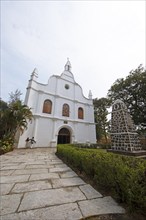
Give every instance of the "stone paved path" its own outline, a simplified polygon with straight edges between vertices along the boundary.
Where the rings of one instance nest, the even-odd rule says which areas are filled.
[[[117,213],[123,213],[126,211],[116,203],[110,196],[104,197],[91,186],[87,184],[72,170],[55,155],[55,149],[37,148],[35,149],[17,149],[4,155],[0,156],[1,173],[0,186],[1,200],[0,206],[1,220],[76,220],[81,219],[84,217],[102,214]]]

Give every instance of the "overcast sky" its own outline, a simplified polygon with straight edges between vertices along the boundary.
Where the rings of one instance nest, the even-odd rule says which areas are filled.
[[[75,81],[83,88],[83,93],[87,98],[89,90],[91,90],[94,98],[106,97],[108,91],[116,79],[126,77],[132,69],[136,69],[141,64],[145,65],[145,37],[146,32],[145,27],[145,1],[138,0],[136,1],[108,1],[34,1],[26,0],[12,1],[1,0],[1,97],[4,101],[8,101],[9,97],[9,93],[13,92],[18,88],[23,94],[22,99],[24,100],[26,89],[30,75],[35,67],[38,71],[38,82],[46,84],[50,76],[54,74],[59,75],[63,72],[68,56],[71,63]]]

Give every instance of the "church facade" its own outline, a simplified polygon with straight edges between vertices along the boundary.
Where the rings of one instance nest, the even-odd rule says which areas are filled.
[[[34,70],[29,81],[26,94],[25,100],[25,104],[32,110],[33,116],[33,120],[29,123],[26,131],[20,136],[18,144],[18,148],[24,148],[26,145],[25,139],[26,140],[28,136],[30,138],[34,137],[36,142],[33,147],[55,147],[59,144],[70,143],[96,143],[96,138],[94,118],[94,112],[92,95],[90,90],[88,98],[84,97],[81,86],[75,82],[74,77],[71,71],[71,65],[69,60],[68,60],[61,75],[52,75],[49,79],[47,84],[42,84],[37,81],[37,75],[36,70]]]

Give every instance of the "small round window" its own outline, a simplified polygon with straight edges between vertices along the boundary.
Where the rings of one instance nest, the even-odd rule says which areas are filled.
[[[65,89],[69,89],[69,85],[67,84],[65,84]]]

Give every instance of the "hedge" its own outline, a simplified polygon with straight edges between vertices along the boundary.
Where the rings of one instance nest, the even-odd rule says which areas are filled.
[[[85,172],[88,176],[94,180],[94,183],[103,187],[110,190],[116,198],[122,202],[126,203],[131,210],[138,209],[145,212],[146,208],[146,160],[127,156],[119,155],[107,152],[105,150],[97,149],[84,149],[76,147],[73,145],[58,145],[56,154],[66,162],[75,168],[76,168],[81,172]]]

